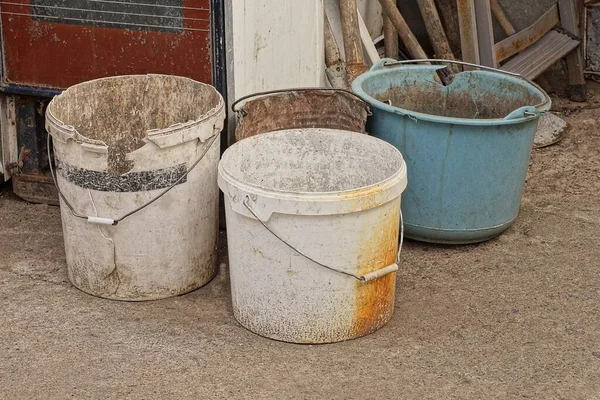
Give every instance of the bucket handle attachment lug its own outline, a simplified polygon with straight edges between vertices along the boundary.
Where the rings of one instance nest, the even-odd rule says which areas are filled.
[[[288,247],[308,260],[322,267],[331,271],[355,278],[363,284],[377,279],[399,270],[400,257],[403,244],[404,232],[404,226],[402,213],[400,210],[400,223],[401,229],[399,246],[396,261],[395,263],[380,269],[361,275],[357,275],[352,273],[328,266],[316,260],[299,250],[281,237],[271,229],[263,222],[249,205],[250,196],[246,196],[243,202],[244,205],[247,209],[264,228]]]
[[[524,106],[513,111],[503,119],[508,120],[519,119],[529,117],[539,117],[545,114],[545,111],[540,111],[534,107],[530,106]]]
[[[53,182],[61,199],[74,216],[78,218],[83,219],[90,223],[105,225],[111,225],[115,226],[120,222],[134,214],[142,210],[158,200],[170,191],[192,172],[192,171],[200,162],[208,152],[215,142],[220,136],[220,132],[215,134],[205,147],[197,161],[196,161],[170,186],[165,189],[155,197],[133,210],[116,219],[107,218],[95,216],[88,216],[77,212],[59,188],[57,181],[56,172],[53,166],[52,157],[50,150],[50,134],[47,135],[47,146],[49,165]]]
[[[317,88],[313,87],[311,88],[295,88],[274,90],[255,93],[244,96],[234,101],[231,107],[234,112],[245,116],[245,111],[243,107],[238,109],[237,105],[243,101],[256,97],[274,94],[286,93],[296,91],[314,91],[312,92],[323,91],[337,92],[344,93],[350,95],[360,101],[364,106],[368,116],[372,116],[372,109],[370,105],[357,95],[351,91],[342,89],[332,88]]]

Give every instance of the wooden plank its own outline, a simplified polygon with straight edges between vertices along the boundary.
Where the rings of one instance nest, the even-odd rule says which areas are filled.
[[[512,72],[517,73],[530,80],[534,79],[540,75],[553,64],[574,50],[579,45],[578,41],[573,39],[565,34],[552,30],[541,39],[505,64],[501,69]]]
[[[357,8],[357,12],[359,25],[361,40],[364,48],[366,52],[371,65],[374,64],[380,60],[379,54],[374,44],[364,20],[358,9]]]
[[[232,0],[224,0],[224,6],[225,30],[224,35],[226,46],[226,58],[227,96],[227,110],[231,110],[231,107],[236,98],[235,91],[236,86],[235,81],[234,60],[233,19],[233,9]],[[235,137],[234,135],[237,121],[235,112],[227,112],[227,146],[232,145],[235,141]]]
[[[348,83],[350,83],[358,76],[367,70],[364,60],[358,17],[357,5],[356,0],[340,0],[339,4],[340,10],[342,28],[347,70]]]
[[[418,5],[424,21],[426,21],[426,28],[435,52],[435,58],[454,60],[454,56],[443,28],[434,0],[417,0]],[[449,66],[450,70],[455,70],[455,65]]]
[[[516,33],[516,30],[508,18],[506,14],[499,1],[500,0],[491,0],[490,3],[493,15],[495,16],[501,27],[507,36],[510,36]]]
[[[325,72],[331,87],[338,89],[349,89],[347,78],[347,73],[345,61],[342,61],[340,51],[332,30],[330,22],[327,16],[325,18],[325,63],[327,68]]]
[[[586,39],[583,51],[586,57],[586,72],[593,71],[600,72],[600,41],[597,39],[600,38],[600,3],[597,3],[599,7],[588,7],[586,11],[587,12],[585,28],[586,29],[585,36]],[[593,4],[588,5],[592,6]]]
[[[490,0],[475,0],[475,7],[477,26],[477,30],[479,49],[480,63],[481,65],[495,68],[497,64],[494,48],[495,39],[494,38],[492,17],[490,4]]]
[[[559,22],[558,8],[555,4],[535,22],[525,29],[503,40],[495,45],[494,49],[497,61],[502,61],[524,50],[539,40]]]
[[[416,59],[423,59],[428,58],[421,46],[406,22],[406,21],[398,9],[395,3],[395,0],[379,0],[380,3],[384,11],[391,21],[408,50],[411,56]]]
[[[0,160],[2,164],[0,172],[3,172],[4,180],[9,180],[12,176],[12,171],[6,167],[7,164],[18,163],[19,154],[18,150],[16,118],[16,109],[14,96],[1,94],[0,97],[0,149],[1,155]],[[0,183],[2,183],[2,179],[0,179]]]
[[[461,58],[460,30],[459,26],[456,0],[435,0],[442,22],[445,31],[452,50],[456,57]]]
[[[357,0],[358,9],[369,31],[369,33],[372,38],[376,38],[380,36],[383,32],[383,11],[380,4],[374,0]]]
[[[385,55],[387,58],[391,58],[397,60],[399,57],[399,45],[398,34],[392,23],[388,17],[384,13],[384,33]]]
[[[568,76],[571,95],[571,99],[575,101],[585,101],[587,97],[585,84],[584,67],[585,69],[582,47],[581,45],[576,50],[572,52],[566,57],[568,69]],[[558,0],[561,25],[566,31],[575,36],[579,36],[580,31],[578,25],[578,11],[574,0]]]
[[[342,58],[340,52],[339,47],[335,39],[335,37],[328,17],[326,15],[325,19],[324,36],[325,58],[325,63],[326,67],[330,67],[335,65],[341,62]]]
[[[461,50],[463,61],[476,64],[480,64],[479,49],[477,31],[477,26],[475,12],[475,0],[457,0],[457,5],[459,26],[461,46]]]
[[[337,44],[338,46],[341,58],[344,62],[346,60],[345,53],[340,11],[339,6],[339,0],[323,0],[326,16],[329,22]]]

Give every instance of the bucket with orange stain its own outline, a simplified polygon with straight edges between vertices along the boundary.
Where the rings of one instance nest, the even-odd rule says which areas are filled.
[[[330,129],[297,129],[268,133],[248,138],[233,145],[224,154],[219,167],[219,185],[225,195],[232,298],[235,318],[244,326],[259,335],[278,340],[297,343],[329,343],[352,339],[372,333],[386,324],[393,314],[399,248],[401,195],[407,184],[405,163],[397,149],[383,141],[362,134]]]

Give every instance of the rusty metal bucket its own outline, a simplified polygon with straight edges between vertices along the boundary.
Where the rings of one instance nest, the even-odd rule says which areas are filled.
[[[338,89],[316,88],[297,88],[257,93],[238,99],[232,106],[233,111],[238,114],[238,126],[234,135],[237,141],[263,133],[281,130],[307,128],[320,128],[333,129],[364,133],[367,118],[371,113],[370,105],[354,94],[348,91]],[[244,101],[241,107],[237,106]]]

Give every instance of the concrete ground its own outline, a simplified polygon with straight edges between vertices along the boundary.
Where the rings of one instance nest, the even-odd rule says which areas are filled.
[[[13,399],[185,399],[190,398],[305,399],[516,399],[600,399],[600,115],[597,102],[581,105],[558,101],[556,106],[572,126],[562,143],[534,151],[520,215],[515,225],[498,238],[484,244],[464,246],[440,246],[407,242],[398,279],[395,316],[385,328],[367,337],[344,343],[315,346],[299,346],[272,341],[247,332],[232,317],[227,271],[223,269],[212,283],[188,295],[156,302],[130,303],[107,301],[82,293],[68,283],[58,208],[17,201],[5,186],[0,199],[0,398]]]

